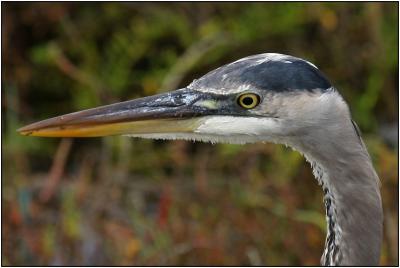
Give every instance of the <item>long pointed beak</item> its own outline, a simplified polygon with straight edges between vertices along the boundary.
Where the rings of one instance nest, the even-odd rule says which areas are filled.
[[[205,93],[199,92],[184,88],[176,91],[137,99],[91,109],[68,114],[45,120],[22,127],[17,131],[24,135],[50,137],[91,137],[115,135],[132,134],[171,133],[193,132],[199,124],[198,116],[206,115],[215,113],[216,109],[215,102]]]

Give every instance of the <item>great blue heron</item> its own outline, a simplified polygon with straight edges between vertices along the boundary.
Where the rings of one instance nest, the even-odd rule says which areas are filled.
[[[126,135],[136,137],[158,139],[175,139],[244,144],[264,141],[285,144],[302,153],[312,165],[314,174],[323,189],[327,223],[327,234],[324,251],[321,260],[322,265],[377,265],[379,261],[382,236],[383,213],[379,185],[379,180],[355,122],[351,118],[348,106],[341,96],[316,66],[306,60],[286,55],[270,53],[246,57],[211,71],[184,88],[165,93],[100,107],[56,117],[23,127],[18,131],[24,135],[54,137],[88,137],[112,135]]]

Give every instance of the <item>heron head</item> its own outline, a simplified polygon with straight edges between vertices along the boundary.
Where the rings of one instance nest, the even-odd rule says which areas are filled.
[[[115,135],[127,135],[136,137],[170,139],[187,139],[217,142],[241,143],[261,141],[278,141],[294,134],[298,135],[314,124],[317,119],[327,117],[331,110],[327,108],[332,105],[332,99],[325,97],[335,92],[326,78],[314,65],[304,60],[286,55],[267,53],[247,57],[213,70],[183,89],[77,112],[41,121],[24,127],[18,130],[23,135],[50,137],[89,137]]]

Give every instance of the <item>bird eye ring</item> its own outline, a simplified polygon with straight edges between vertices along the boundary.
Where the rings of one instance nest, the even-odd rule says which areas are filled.
[[[240,95],[237,99],[237,101],[238,105],[242,107],[242,108],[249,109],[255,108],[260,102],[260,96],[256,94],[252,93],[247,93]]]

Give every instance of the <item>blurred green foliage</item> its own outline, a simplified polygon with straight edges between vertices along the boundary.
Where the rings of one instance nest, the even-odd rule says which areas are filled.
[[[170,142],[130,139],[122,137],[66,140],[20,137],[15,130],[24,124],[72,111],[178,88],[216,67],[245,56],[266,52],[279,52],[309,59],[325,72],[350,105],[355,121],[359,124],[381,180],[385,215],[385,232],[381,265],[398,265],[398,172],[397,143],[386,139],[380,130],[382,125],[397,126],[398,114],[398,3],[129,3],[21,3],[2,2],[3,58],[2,101],[3,157],[2,258],[5,265],[297,265],[318,265],[325,237],[325,222],[321,191],[312,176],[310,168],[298,153],[277,145],[210,145],[178,141]]]

